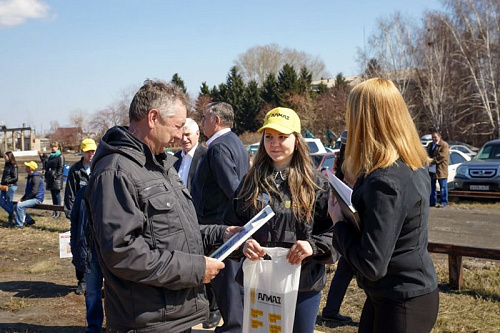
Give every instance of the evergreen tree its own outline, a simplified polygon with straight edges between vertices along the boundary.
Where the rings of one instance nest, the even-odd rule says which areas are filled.
[[[205,95],[210,96],[211,94],[210,89],[206,83],[207,82],[203,82],[201,87],[200,88],[200,93],[201,95]]]
[[[185,86],[184,82],[176,72],[172,77],[171,82],[172,83],[180,87],[186,94],[187,90]]]
[[[257,131],[260,126],[261,125],[256,123],[256,118],[260,111],[263,105],[263,101],[261,97],[260,98],[261,93],[257,83],[254,79],[248,83],[245,91],[242,102],[242,109],[240,121],[241,121],[240,127],[242,132],[248,131],[253,132]]]
[[[335,81],[335,87],[340,88],[346,88],[348,85],[348,83],[345,77],[344,77],[342,72],[341,72],[337,74]]]
[[[277,107],[280,103],[280,94],[277,80],[275,75],[271,72],[266,78],[263,84],[260,95],[263,101],[268,104],[272,107]]]
[[[226,83],[219,85],[220,101],[224,101],[232,106],[234,111],[235,121],[233,127],[234,133],[240,134],[243,132],[241,127],[242,121],[242,102],[245,89],[245,85],[243,81],[242,76],[240,75],[236,66],[232,66],[226,80]]]
[[[312,75],[305,66],[301,66],[300,74],[298,82],[298,93],[302,95],[304,95],[311,92],[311,89]]]
[[[298,78],[294,68],[290,64],[285,64],[280,71],[278,75],[278,83],[279,91],[281,96],[280,103],[281,106],[291,107],[288,102],[288,98],[294,94],[298,93]]]

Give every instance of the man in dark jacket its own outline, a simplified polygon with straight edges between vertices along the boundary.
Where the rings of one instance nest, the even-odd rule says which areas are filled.
[[[202,128],[205,135],[209,138],[207,142],[208,150],[206,155],[201,162],[193,182],[192,194],[198,218],[200,224],[222,224],[225,210],[244,176],[248,171],[250,166],[249,155],[239,138],[231,130],[234,120],[234,113],[231,105],[223,102],[215,102],[207,105],[203,113]],[[236,274],[241,264],[227,259],[225,260],[226,267],[218,277],[211,282],[217,303],[224,322],[223,327],[217,327],[215,331],[236,333],[242,331],[243,311],[243,305],[242,288],[235,281]],[[215,323],[217,318],[213,318]]]
[[[173,155],[179,159],[174,163],[174,167],[177,171],[181,179],[189,191],[191,191],[193,178],[202,159],[206,155],[207,148],[198,143],[200,133],[199,126],[193,119],[187,118],[184,127],[184,131],[181,142],[182,150],[181,150]]]
[[[84,281],[86,286],[85,294],[86,314],[87,325],[85,333],[101,333],[104,314],[102,303],[102,296],[103,276],[98,261],[93,240],[93,236],[89,226],[87,215],[87,209],[83,197],[86,186],[83,186],[76,194],[70,216],[71,224],[71,235],[70,244],[73,257],[72,261],[77,271],[84,273],[85,277]]]
[[[85,195],[86,203],[90,210],[89,221],[93,229],[99,262],[105,281],[105,304],[106,326],[108,332],[189,332],[193,326],[208,318],[208,303],[204,297],[204,283],[211,281],[225,265],[221,262],[204,256],[204,244],[209,251],[211,245],[230,235],[235,229],[231,227],[217,226],[199,226],[189,192],[182,183],[173,166],[175,159],[172,155],[164,153],[166,146],[174,139],[181,139],[187,111],[187,97],[177,86],[159,81],[147,80],[133,98],[129,111],[130,127],[113,127],[105,134],[99,144],[92,165],[92,174]]]
[[[15,219],[16,223],[16,227],[22,228],[25,222],[27,225],[31,225],[35,223],[35,222],[29,214],[26,214],[26,209],[34,206],[44,201],[44,184],[43,180],[41,176],[37,170],[38,166],[36,162],[31,161],[29,162],[24,162],[25,166],[26,173],[28,174],[27,182],[25,190],[25,194],[23,196],[14,207],[14,210],[16,214]]]
[[[90,175],[90,165],[97,147],[95,141],[92,139],[85,139],[81,142],[82,158],[69,169],[64,196],[64,209],[65,215],[69,220],[75,198],[78,191],[83,187],[87,185]],[[75,271],[78,282],[77,288],[75,292],[77,295],[85,294],[86,290],[84,271],[79,270],[75,265]],[[73,243],[73,239],[76,235],[71,234],[71,240]],[[71,220],[73,230],[73,224],[75,220]]]

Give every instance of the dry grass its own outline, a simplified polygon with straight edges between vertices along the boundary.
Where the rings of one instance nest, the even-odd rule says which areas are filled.
[[[432,255],[437,269],[440,292],[440,307],[437,321],[432,332],[437,333],[466,332],[498,332],[500,327],[500,263],[491,261],[469,258],[464,258],[464,288],[460,291],[450,290],[447,284],[448,280],[448,269],[446,255]],[[352,317],[355,323],[347,326],[331,327],[316,325],[317,330],[325,332],[357,332],[357,327],[365,297],[363,291],[356,286],[355,279],[350,284],[342,305],[341,313]],[[320,312],[326,301],[327,287],[324,289]],[[329,281],[333,276],[333,271],[329,276]]]
[[[454,202],[450,202],[450,206],[457,206],[463,209],[471,209],[500,210],[500,202],[496,199],[477,199],[477,201],[462,200],[461,198],[461,200]]]
[[[84,299],[66,290],[75,283],[74,272],[69,259],[58,259],[58,234],[69,230],[69,221],[62,217],[57,220],[50,218],[50,212],[32,210],[36,225],[20,230],[6,227],[6,223],[0,223],[0,233],[2,237],[0,244],[0,284],[3,280],[4,285],[17,283],[9,289],[0,290],[0,317],[2,311],[19,314],[20,318],[23,317],[24,308],[29,307],[29,313],[39,320],[30,324],[46,325],[60,322],[63,315],[68,326],[79,325],[84,321]],[[447,285],[448,277],[447,256],[433,254],[440,287],[440,308],[437,322],[433,330],[434,333],[463,332],[497,332],[500,325],[500,262],[468,258],[464,258],[464,288],[460,291],[450,290]],[[352,325],[336,327],[316,326],[317,330],[324,332],[356,332],[365,296],[363,291],[357,287],[354,279],[349,286],[340,313],[353,317],[354,321]],[[20,284],[32,281],[38,284],[40,289],[31,286],[28,290],[32,293],[45,295],[44,291],[47,286],[56,289],[55,293],[60,293],[67,296],[30,298],[30,294],[23,294],[25,286]],[[320,312],[325,303],[328,289],[324,289]],[[328,278],[332,278],[335,266],[332,266]],[[489,209],[497,209],[498,204],[490,204]],[[1,211],[0,220],[5,221],[6,215]],[[48,313],[48,308],[53,310]],[[482,204],[481,209],[485,209]]]
[[[14,312],[29,307],[29,303],[27,302],[25,298],[23,298],[11,297],[9,302],[3,303],[5,304],[0,304],[0,309],[3,310]]]

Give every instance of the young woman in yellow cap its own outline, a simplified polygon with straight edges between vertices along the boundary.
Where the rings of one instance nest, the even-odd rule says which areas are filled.
[[[325,284],[325,263],[332,262],[334,252],[331,241],[331,228],[332,222],[328,214],[328,199],[330,195],[330,187],[327,180],[314,168],[309,155],[309,149],[301,134],[299,117],[293,110],[285,108],[275,108],[266,114],[264,125],[258,131],[263,133],[252,167],[240,185],[227,215],[227,221],[235,225],[243,225],[268,203],[276,215],[246,242],[242,252],[249,260],[258,260],[263,258],[265,253],[261,247],[283,247],[290,248],[287,258],[290,264],[301,264],[301,276],[295,314],[294,333],[306,333],[313,332],[321,296],[321,291]]]

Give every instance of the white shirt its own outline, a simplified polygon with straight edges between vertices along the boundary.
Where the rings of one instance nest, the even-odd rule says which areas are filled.
[[[219,137],[229,132],[231,132],[231,130],[230,128],[226,128],[214,133],[214,135],[206,142],[207,144],[207,149],[213,141]]]
[[[198,145],[198,143],[195,144],[187,154],[183,151],[181,153],[182,160],[179,169],[178,173],[185,186],[187,187],[187,184],[190,167],[194,156],[194,154]]]

